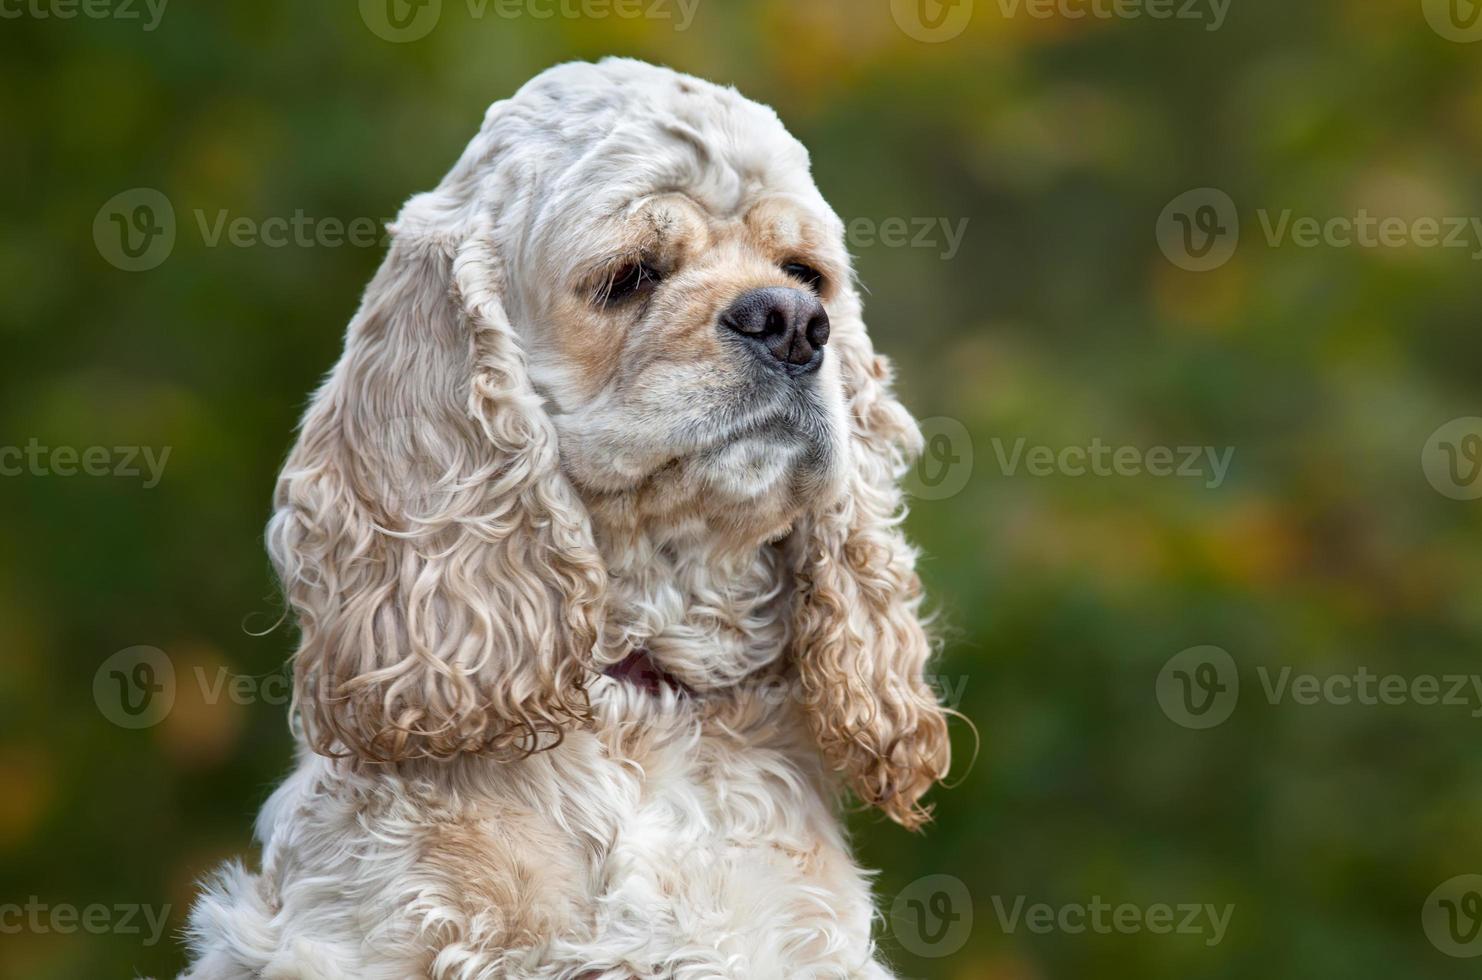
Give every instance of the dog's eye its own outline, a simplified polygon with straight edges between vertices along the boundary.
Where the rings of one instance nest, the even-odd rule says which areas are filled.
[[[656,269],[644,262],[630,262],[618,268],[609,281],[604,284],[599,296],[600,302],[606,305],[619,303],[641,292],[648,290],[661,281],[662,276]]]
[[[816,293],[822,293],[824,281],[823,275],[816,269],[803,263],[795,262],[789,262],[782,265],[783,271],[807,285]]]

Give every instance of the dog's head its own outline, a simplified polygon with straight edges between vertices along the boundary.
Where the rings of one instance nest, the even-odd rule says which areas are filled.
[[[921,442],[864,330],[840,222],[810,180],[807,153],[769,110],[715,85],[631,60],[555,67],[489,110],[483,128],[436,191],[413,197],[395,223],[390,251],[350,327],[343,357],[316,396],[280,480],[268,544],[304,634],[297,658],[297,711],[316,750],[378,760],[539,750],[587,717],[585,682],[623,653],[602,643],[606,572],[593,534],[644,534],[672,548],[695,538],[739,553],[781,541],[793,565],[792,660],[819,747],[861,797],[912,827],[926,816],[916,801],[947,768],[946,723],[921,674],[930,649],[919,619],[915,554],[898,530],[902,499],[896,483]]]

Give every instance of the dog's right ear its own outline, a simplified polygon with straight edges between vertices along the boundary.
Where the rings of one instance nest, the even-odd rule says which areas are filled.
[[[548,747],[587,712],[584,683],[600,628],[605,577],[583,506],[559,469],[555,430],[527,379],[524,358],[500,297],[505,274],[497,254],[491,217],[476,197],[481,182],[471,166],[488,166],[471,148],[439,189],[411,200],[394,226],[390,251],[350,325],[343,356],[313,399],[278,484],[267,539],[272,558],[303,635],[295,660],[295,717],[316,751],[380,762],[472,752],[515,754]]]

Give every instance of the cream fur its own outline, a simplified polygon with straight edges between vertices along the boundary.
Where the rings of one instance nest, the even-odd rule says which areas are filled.
[[[303,636],[295,659],[298,766],[260,813],[261,872],[230,863],[207,881],[191,916],[192,980],[436,980],[890,977],[873,952],[870,876],[855,865],[837,814],[848,790],[913,829],[928,817],[918,800],[949,766],[945,719],[922,678],[929,651],[898,481],[921,439],[865,333],[839,220],[812,185],[806,153],[768,109],[703,81],[630,60],[554,67],[490,110],[481,131],[437,190],[412,198],[396,222],[390,251],[349,328],[344,355],[314,398],[280,480],[267,542]],[[720,310],[748,287],[798,285],[780,267],[797,260],[819,269],[833,330],[822,369],[801,385],[765,372],[715,326]],[[600,673],[639,646],[689,688],[653,694]],[[641,302],[606,306],[597,297],[623,263],[641,255],[665,276]]]

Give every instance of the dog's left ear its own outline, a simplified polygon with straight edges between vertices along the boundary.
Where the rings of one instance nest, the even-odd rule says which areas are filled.
[[[915,570],[917,552],[900,530],[905,510],[899,483],[921,450],[922,437],[914,420],[892,393],[889,362],[876,355],[862,325],[857,296],[850,290],[830,307],[836,328],[828,350],[840,360],[849,428],[850,469],[837,500],[805,523],[796,617],[796,660],[812,730],[828,763],[846,775],[856,796],[912,830],[929,820],[930,810],[918,801],[949,770],[950,754],[946,717],[923,673],[933,649],[921,618],[922,588]]]
[[[550,747],[589,714],[584,689],[600,630],[605,578],[584,508],[560,470],[555,430],[527,376],[523,351],[504,302],[510,272],[496,245],[495,215],[503,214],[523,173],[500,168],[500,106],[493,108],[482,133],[437,190],[410,200],[394,227],[390,249],[347,333],[344,355],[313,400],[279,481],[267,543],[303,635],[295,660],[295,713],[308,744],[323,754],[383,763],[473,753],[510,757]]]

